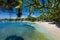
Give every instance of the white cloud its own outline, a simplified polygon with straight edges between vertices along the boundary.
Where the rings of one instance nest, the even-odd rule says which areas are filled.
[[[23,16],[20,18],[27,18],[27,16]]]
[[[33,17],[37,17],[35,15],[31,15]]]

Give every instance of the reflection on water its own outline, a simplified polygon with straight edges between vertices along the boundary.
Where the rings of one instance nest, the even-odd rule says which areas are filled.
[[[21,40],[21,38],[25,40],[47,40],[49,39],[45,38],[44,34],[41,33],[37,31],[36,30],[33,26],[27,24],[22,22],[23,23],[19,22],[21,23],[17,22],[6,22],[2,23],[1,21],[0,26],[0,40],[6,40],[4,39],[8,40],[12,39],[11,40],[16,38],[17,39]],[[14,35],[16,36],[13,36]],[[11,37],[12,37],[12,38],[11,39]]]

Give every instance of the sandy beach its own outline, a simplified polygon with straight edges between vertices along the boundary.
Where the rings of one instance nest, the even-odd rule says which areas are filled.
[[[44,27],[51,35],[52,33],[51,38],[53,38],[55,40],[60,40],[60,28],[57,27],[56,24],[50,24],[50,22],[34,22],[40,25],[42,25],[42,27]]]

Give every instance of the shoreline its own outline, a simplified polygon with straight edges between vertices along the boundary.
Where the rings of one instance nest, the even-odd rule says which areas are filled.
[[[34,21],[36,22],[26,21],[12,21],[13,22],[27,22],[31,23],[29,22],[34,23],[38,25],[38,28],[36,25],[35,29],[36,27],[38,31],[41,31],[41,26],[42,28],[45,28],[45,30],[43,29],[42,30],[45,32],[46,29],[48,31],[46,31],[47,35],[46,36],[51,39],[56,40],[60,40],[60,28],[57,28],[59,27],[55,24],[51,24],[51,22],[43,22],[39,21],[39,22]],[[33,24],[32,23],[32,25],[33,25]],[[40,26],[39,27],[39,25],[40,25]],[[50,36],[47,36],[48,35]],[[10,21],[10,22],[11,22],[11,21]]]
[[[39,25],[42,25],[51,35],[52,33],[51,38],[53,38],[55,40],[60,40],[60,28],[59,28],[54,24],[50,24],[50,22],[33,22]]]

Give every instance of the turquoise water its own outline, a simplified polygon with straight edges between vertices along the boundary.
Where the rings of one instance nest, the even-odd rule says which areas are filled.
[[[34,27],[35,26],[31,26],[34,25],[36,24],[32,23],[31,22],[32,25],[30,25],[28,22],[0,22],[0,40],[15,40],[15,38],[18,38],[16,40],[18,40],[20,36],[20,38],[24,38],[19,40],[24,40],[22,39],[27,40],[48,40],[44,34],[39,32],[39,31],[36,30],[36,26]],[[9,38],[11,39],[7,39],[8,38]],[[40,31],[41,31],[41,30],[40,29]],[[11,38],[11,37],[12,37],[13,38]]]

